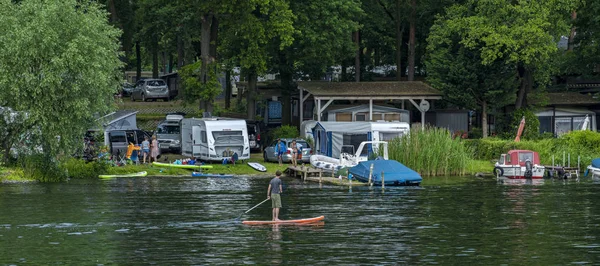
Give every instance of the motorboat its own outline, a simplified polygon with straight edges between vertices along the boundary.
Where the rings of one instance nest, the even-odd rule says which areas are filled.
[[[498,178],[503,177],[511,179],[539,179],[543,178],[546,170],[544,166],[540,164],[539,154],[537,152],[529,150],[510,150],[507,154],[502,154],[498,162],[495,164],[494,173]]]

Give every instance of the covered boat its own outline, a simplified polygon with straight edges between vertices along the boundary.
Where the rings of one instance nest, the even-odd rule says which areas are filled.
[[[361,162],[357,165],[349,169],[349,171],[358,181],[367,182],[369,181],[370,168],[373,164],[372,181],[374,185],[381,185],[382,181],[382,171],[383,173],[383,180],[385,185],[396,186],[404,186],[419,185],[423,179],[417,172],[394,160],[370,160]]]
[[[586,177],[589,173],[590,174],[593,176],[600,176],[600,158],[597,158],[592,160],[591,165],[588,166],[586,172]]]
[[[545,171],[545,167],[540,164],[539,153],[529,150],[511,150],[506,154],[502,154],[499,160],[495,165],[494,172],[497,177],[505,177],[511,179],[522,179],[526,178],[535,179],[539,179],[543,178]]]

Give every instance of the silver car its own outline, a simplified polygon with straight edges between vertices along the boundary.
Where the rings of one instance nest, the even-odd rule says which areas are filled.
[[[164,101],[168,101],[170,96],[168,87],[165,81],[161,79],[145,79],[143,80],[139,80],[136,84],[131,93],[131,101],[139,100],[144,101],[148,99],[156,100],[157,99],[163,99]]]
[[[302,139],[296,139],[296,143],[301,145],[302,158],[297,161],[299,162],[306,163],[310,163],[310,157],[312,154],[312,149],[306,141]],[[274,140],[269,146],[264,149],[263,156],[265,162],[278,162],[277,154],[276,156],[275,151],[275,147],[277,144],[277,140]],[[280,142],[283,142],[287,148],[287,152],[282,156],[282,162],[291,162],[292,154],[292,149],[291,144],[294,139],[290,138],[282,138]]]

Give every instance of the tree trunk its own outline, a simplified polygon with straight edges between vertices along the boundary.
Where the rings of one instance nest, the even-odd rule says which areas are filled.
[[[487,103],[488,102],[484,101],[482,103],[482,117],[481,121],[482,127],[482,136],[483,138],[487,138],[488,136],[488,130],[487,111]]]
[[[341,74],[340,81],[342,82],[346,81],[347,71],[347,67],[345,63],[343,62],[342,61],[341,68]]]
[[[110,23],[114,25],[121,29],[123,29],[122,25],[119,22],[117,11],[115,5],[114,0],[108,0],[108,5],[110,16]]]
[[[397,68],[396,73],[397,71],[396,77],[397,81],[401,81],[401,78],[403,71],[401,63],[402,53],[402,46],[404,27],[402,27],[401,12],[401,1],[403,0],[397,0],[396,5],[396,10],[397,10],[395,22],[396,22],[396,64]]]
[[[171,52],[169,52],[168,57],[168,73],[172,73],[173,71],[173,53]]]
[[[414,81],[415,67],[415,43],[416,21],[416,0],[411,0],[411,11],[409,21],[410,19],[409,38],[409,44],[408,51],[409,49],[408,62],[408,81]]]
[[[519,80],[520,83],[519,88],[517,92],[517,98],[515,104],[515,108],[518,109],[526,107],[526,104],[527,92],[530,91],[533,85],[532,82],[532,75],[531,70],[528,69],[524,66],[518,66],[518,70]]]
[[[199,78],[201,83],[206,83],[208,79],[207,75],[208,71],[208,64],[211,62],[210,57],[210,50],[211,28],[213,14],[209,13],[202,16],[201,35],[201,68],[200,76]],[[200,99],[200,108],[210,113],[209,109],[212,109],[209,101],[204,100]]]
[[[184,48],[184,44],[182,38],[180,34],[177,34],[177,60],[178,60],[177,64],[177,68],[178,70],[184,65],[185,59]]]
[[[576,32],[576,27],[574,26],[572,26],[568,40],[568,51],[572,51],[574,47],[574,40]],[[577,12],[575,11],[573,11],[571,15],[572,21],[574,23],[577,17]]]
[[[357,32],[354,32],[354,39],[356,43],[356,47],[355,66],[355,80],[356,82],[360,82],[361,77],[360,68],[360,57],[361,53],[360,44],[359,31],[355,31]]]
[[[136,41],[136,83],[141,77],[141,55],[140,40]]]
[[[159,70],[158,71],[159,65],[159,60],[158,55],[159,51],[158,46],[158,42],[155,37],[154,37],[151,45],[152,61],[152,77],[154,78],[158,78]]]
[[[291,110],[292,106],[291,97],[291,93],[293,90],[293,66],[287,59],[286,55],[283,51],[279,53],[280,63],[279,72],[280,72],[282,99],[281,98],[282,106],[282,125],[290,125],[292,122],[292,114]]]
[[[256,105],[255,98],[257,82],[257,75],[254,70],[250,70],[248,76],[248,85],[246,94],[247,106],[247,119],[254,120],[256,116]],[[242,97],[242,95],[238,95],[238,97]]]
[[[225,109],[229,109],[231,105],[232,88],[231,79],[231,69],[226,69],[225,74],[225,80],[226,78],[225,84],[226,82],[225,91]]]
[[[212,16],[212,20],[210,32],[210,43],[209,54],[210,52],[211,61],[216,61],[217,57],[217,49],[218,41],[217,43],[218,37],[218,20],[216,16]]]

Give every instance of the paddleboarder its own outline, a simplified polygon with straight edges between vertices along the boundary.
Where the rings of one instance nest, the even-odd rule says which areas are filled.
[[[271,199],[272,200],[272,204],[273,212],[272,210],[273,217],[273,221],[281,221],[278,217],[280,208],[282,207],[280,194],[282,193],[282,182],[280,178],[281,174],[282,174],[280,170],[277,170],[276,175],[270,182],[269,185],[267,193],[267,199]]]

